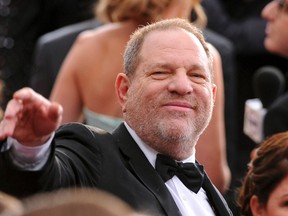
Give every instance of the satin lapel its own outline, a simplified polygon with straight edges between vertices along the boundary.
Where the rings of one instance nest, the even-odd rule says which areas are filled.
[[[141,150],[135,142],[127,130],[123,123],[121,124],[112,134],[117,141],[120,148],[123,153],[129,158],[128,162],[135,173],[142,182],[155,196],[166,213],[166,215],[176,216],[181,215],[176,204],[175,203],[169,191],[166,187],[163,181],[152,166],[151,166],[149,162]]]
[[[205,172],[205,177],[203,187],[209,199],[210,204],[212,205],[214,209],[217,216],[231,216],[233,215],[228,206],[226,202],[221,194],[215,187],[210,180],[206,173]]]

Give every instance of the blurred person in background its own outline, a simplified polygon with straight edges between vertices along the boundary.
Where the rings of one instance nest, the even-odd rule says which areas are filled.
[[[287,59],[286,62],[288,66],[288,46],[287,42],[288,34],[288,27],[287,29],[288,21],[288,0],[276,0],[271,2],[263,9],[262,14],[263,18],[268,22],[266,29],[266,36],[264,44],[267,50],[278,55],[282,56]],[[288,109],[287,111],[288,103],[288,94],[287,92],[277,98],[268,108],[264,120],[264,136],[268,137],[276,133],[283,132],[288,130]],[[286,77],[288,72],[286,71]]]
[[[203,0],[202,5],[208,18],[207,27],[218,33],[223,35],[229,39],[233,44],[235,48],[235,75],[236,79],[235,106],[233,107],[236,112],[236,128],[237,132],[233,139],[237,154],[235,154],[235,167],[232,171],[233,178],[231,183],[237,188],[241,182],[241,180],[246,171],[246,165],[250,159],[250,152],[255,146],[255,142],[243,133],[244,111],[245,103],[247,99],[255,98],[253,84],[253,76],[256,71],[263,66],[272,66],[277,68],[284,73],[288,70],[287,59],[274,53],[269,52],[264,45],[265,36],[265,30],[267,21],[260,16],[263,9],[272,0]]]
[[[244,179],[242,187],[239,190],[239,203],[241,210],[241,215],[250,216],[284,216],[288,215],[288,132],[284,132],[273,135],[262,143],[260,145],[254,153],[251,161],[248,166],[248,171]]]

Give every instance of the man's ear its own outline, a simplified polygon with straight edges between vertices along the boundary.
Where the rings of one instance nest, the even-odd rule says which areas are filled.
[[[264,215],[265,211],[265,207],[261,202],[260,204],[259,198],[255,195],[253,195],[250,200],[250,205],[251,211],[253,216],[259,216]]]
[[[217,87],[214,83],[213,85],[212,88],[213,98],[215,104],[216,99]]]
[[[127,99],[128,90],[130,85],[130,83],[129,79],[126,74],[122,73],[119,73],[117,76],[115,84],[117,97],[118,97],[118,100],[122,108],[123,113],[125,111],[125,106]]]

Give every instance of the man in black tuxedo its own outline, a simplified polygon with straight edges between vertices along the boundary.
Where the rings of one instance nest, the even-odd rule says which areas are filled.
[[[0,190],[18,197],[24,197],[38,192],[54,190],[65,187],[95,187],[109,192],[119,197],[139,211],[154,215],[232,215],[224,199],[211,182],[203,168],[195,159],[195,146],[199,137],[208,125],[211,118],[217,86],[213,84],[212,59],[207,45],[201,32],[187,21],[182,19],[173,19],[159,22],[141,28],[131,37],[124,54],[124,63],[125,73],[119,73],[115,84],[117,93],[123,112],[124,122],[111,134],[96,128],[74,123],[64,124],[54,133],[60,122],[62,110],[61,105],[49,101],[29,88],[22,89],[15,93],[6,110],[4,119],[0,126],[0,138],[4,140],[0,146]]]

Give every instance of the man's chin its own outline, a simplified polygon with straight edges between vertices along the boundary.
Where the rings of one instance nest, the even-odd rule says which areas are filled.
[[[167,129],[165,130],[171,130],[173,132],[180,131],[178,132],[182,133],[188,129],[188,127],[191,131],[191,124],[189,125],[186,121],[179,119],[165,119],[165,121],[163,121],[163,118],[160,125],[160,127]]]

